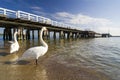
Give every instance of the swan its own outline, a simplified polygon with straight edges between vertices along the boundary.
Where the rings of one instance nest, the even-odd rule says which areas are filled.
[[[39,46],[30,48],[24,52],[20,60],[25,59],[35,59],[36,61],[35,62],[37,66],[38,63],[38,59],[39,57],[44,55],[48,50],[48,46],[46,42],[44,41],[42,37],[43,31],[47,31],[46,27],[42,27],[42,28],[40,32],[40,41],[42,45],[43,46]]]
[[[19,50],[19,46],[16,36],[17,38],[17,33],[19,32],[15,31],[14,36],[14,41],[9,41],[10,44],[11,42],[10,49],[10,53],[11,53],[15,52]]]

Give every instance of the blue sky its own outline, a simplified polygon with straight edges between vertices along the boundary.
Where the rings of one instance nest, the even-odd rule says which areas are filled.
[[[76,28],[84,30],[87,29],[93,30],[97,32],[103,33],[107,33],[108,31],[113,35],[120,35],[120,16],[120,0],[0,0],[0,7],[1,7],[14,10],[21,10],[27,12],[33,13],[39,15],[50,18],[57,21],[63,22],[68,24],[75,25],[76,27]]]

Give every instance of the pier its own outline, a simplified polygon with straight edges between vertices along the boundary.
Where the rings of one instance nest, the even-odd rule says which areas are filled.
[[[38,38],[40,37],[39,32],[40,34],[40,29],[43,27],[47,27],[48,31],[48,33],[44,33],[44,35],[43,36],[49,39],[52,31],[53,35],[52,33],[53,36],[52,36],[55,40],[58,33],[60,39],[61,38],[87,38],[91,37],[94,38],[97,33],[93,31],[85,31],[77,29],[74,29],[73,26],[59,22],[51,20],[51,19],[41,16],[40,16],[26,12],[18,10],[18,11],[11,10],[3,8],[0,8],[0,27],[3,28],[4,28],[3,35],[3,39],[6,40],[12,40],[13,36],[13,32],[14,34],[15,30],[19,30],[18,37],[18,39],[22,40],[23,39],[34,39],[35,35],[35,31],[37,31]]]

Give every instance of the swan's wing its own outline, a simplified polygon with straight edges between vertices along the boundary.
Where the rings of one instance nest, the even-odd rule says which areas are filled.
[[[36,56],[34,51],[35,49],[36,48],[31,48],[27,50],[23,53],[22,58],[23,59],[31,59],[32,57],[32,59],[36,57],[34,56]]]
[[[44,55],[45,52],[46,54],[47,49],[46,51],[45,47],[39,46],[41,47],[36,47],[30,48],[24,52],[21,58],[22,59],[35,59],[40,56]]]
[[[19,44],[17,43],[12,43],[10,47],[10,53],[12,53],[19,50]]]
[[[16,48],[14,43],[13,42],[10,46],[10,53],[11,53],[15,52],[15,48]]]

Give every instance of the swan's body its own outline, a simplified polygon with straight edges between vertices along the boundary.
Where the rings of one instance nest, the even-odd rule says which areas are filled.
[[[37,66],[37,61],[39,57],[44,55],[47,51],[48,49],[48,45],[44,42],[42,36],[44,30],[45,32],[46,28],[44,26],[41,30],[40,35],[40,40],[42,44],[42,46],[39,46],[30,48],[24,52],[21,58],[22,59],[36,59],[36,64]]]
[[[11,53],[15,52],[19,50],[19,46],[16,36],[17,38],[16,34],[17,36],[17,32],[15,32],[14,35],[14,42],[10,41],[9,42],[11,43],[10,48],[10,53]]]

